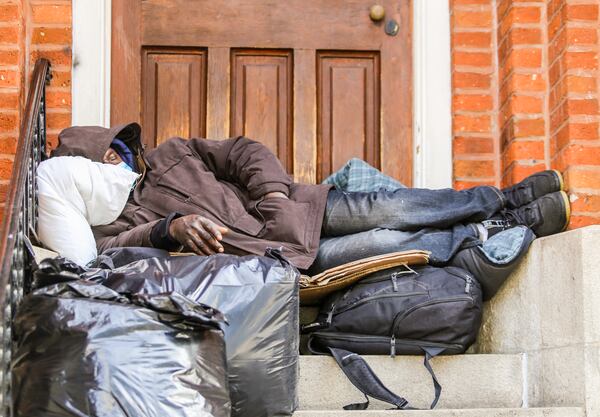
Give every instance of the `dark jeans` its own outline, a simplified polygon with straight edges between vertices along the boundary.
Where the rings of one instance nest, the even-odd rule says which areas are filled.
[[[473,224],[489,218],[504,207],[505,201],[501,192],[496,187],[482,186],[460,191],[449,189],[435,190],[406,188],[390,191],[350,193],[333,190],[329,192],[325,213],[319,250],[315,261],[310,269],[310,273],[317,273],[325,269],[358,259],[390,252],[417,249],[427,250],[431,252],[430,263],[434,265],[445,264],[461,246],[478,242],[477,231]]]

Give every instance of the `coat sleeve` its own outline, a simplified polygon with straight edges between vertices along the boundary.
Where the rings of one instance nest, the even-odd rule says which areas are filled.
[[[167,217],[146,222],[133,227],[129,227],[130,223],[125,216],[122,216],[114,222],[105,226],[99,226],[92,229],[96,242],[98,253],[102,253],[106,249],[114,247],[152,247],[172,251],[179,251],[183,246],[169,236],[169,228],[171,221],[181,216],[181,213],[172,212]]]
[[[93,231],[96,242],[97,249],[99,254],[108,248],[119,247],[154,247],[151,238],[152,231],[155,226],[161,222],[161,220],[154,221],[136,226],[128,230],[127,223],[118,220],[109,225],[105,226],[94,227]]]
[[[237,183],[248,190],[251,199],[258,199],[270,192],[281,192],[289,196],[289,188],[292,183],[291,177],[286,173],[278,159],[270,150],[260,143],[244,137],[238,137],[230,139],[222,140],[193,139],[188,142],[190,147],[204,162],[217,178],[230,182]]]

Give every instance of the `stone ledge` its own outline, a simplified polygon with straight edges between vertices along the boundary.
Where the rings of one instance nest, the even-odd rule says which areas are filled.
[[[432,366],[443,388],[442,394],[437,408],[444,409],[458,408],[462,409],[488,407],[521,407],[523,396],[523,355],[495,355],[461,355],[436,357],[432,361]],[[340,409],[349,403],[364,402],[364,397],[350,382],[332,358],[327,356],[301,356],[300,361],[299,395],[300,409],[311,410]],[[422,356],[398,356],[394,358],[387,356],[363,356],[378,376],[391,390],[404,397],[415,407],[428,408],[433,398],[433,386],[431,377],[424,367]],[[371,409],[389,409],[390,405],[372,399]]]
[[[406,411],[382,410],[348,411],[318,410],[296,411],[292,417],[387,417],[391,416],[412,417],[584,417],[585,415],[583,408],[570,407],[572,408],[528,408],[475,409],[433,410]]]
[[[473,351],[480,353],[525,353],[527,362],[528,401],[531,406],[548,407],[564,405],[585,407],[588,417],[600,416],[600,336],[600,226],[591,226],[535,240],[528,254],[519,267],[497,294],[485,307],[483,322],[478,341]]]

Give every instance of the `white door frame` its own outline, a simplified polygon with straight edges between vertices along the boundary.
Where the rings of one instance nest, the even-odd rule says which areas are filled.
[[[413,151],[413,175],[415,187],[434,188],[452,188],[452,151],[451,72],[450,13],[448,0],[413,0]]]
[[[414,98],[413,121],[413,170],[415,187],[444,188],[452,186],[451,70],[450,59],[450,16],[448,0],[413,0],[413,90]],[[72,84],[72,125],[110,125],[111,16],[111,0],[73,0],[73,61]]]
[[[91,125],[110,126],[110,84],[111,62],[111,0],[72,0],[73,49],[72,70],[72,125]]]

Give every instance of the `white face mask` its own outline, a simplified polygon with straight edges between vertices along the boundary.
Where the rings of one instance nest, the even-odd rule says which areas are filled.
[[[118,164],[117,165],[117,166],[127,170],[133,172],[133,169],[126,163],[122,161]]]

